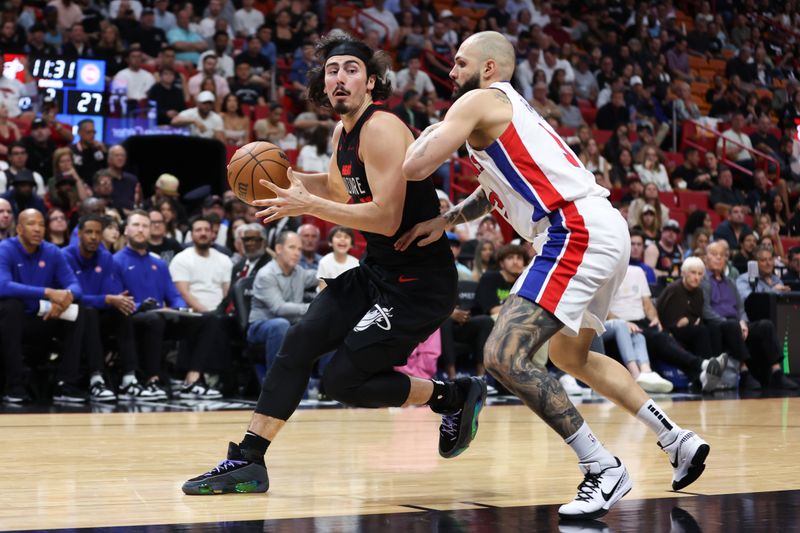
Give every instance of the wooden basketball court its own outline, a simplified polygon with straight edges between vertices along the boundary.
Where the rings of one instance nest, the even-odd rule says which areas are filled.
[[[0,488],[0,530],[24,530],[127,526],[136,531],[147,525],[205,525],[204,529],[226,529],[233,524],[252,525],[255,530],[316,531],[319,524],[328,523],[332,531],[400,530],[507,531],[535,528],[541,531],[604,531],[558,526],[557,505],[573,499],[580,477],[572,451],[546,426],[522,405],[493,405],[482,411],[477,439],[464,455],[447,461],[437,455],[437,417],[426,408],[366,410],[358,409],[299,410],[270,449],[267,457],[271,486],[267,495],[184,496],[179,488],[184,480],[204,472],[223,458],[228,440],[241,438],[249,417],[249,411],[132,413],[0,414]],[[696,430],[713,446],[705,474],[683,494],[670,491],[671,467],[650,431],[608,401],[581,405],[580,409],[609,449],[624,460],[634,480],[634,489],[602,520],[608,531],[670,531],[671,512],[677,506],[689,514],[703,531],[800,531],[800,518],[770,524],[758,519],[751,529],[740,529],[751,522],[741,516],[742,502],[757,501],[765,516],[782,521],[777,509],[800,517],[798,452],[800,443],[800,398],[673,401],[668,398],[658,400],[681,425]]]

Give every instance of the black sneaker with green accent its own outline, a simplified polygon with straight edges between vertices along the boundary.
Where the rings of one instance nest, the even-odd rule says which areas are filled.
[[[455,380],[456,385],[461,389],[464,395],[464,402],[461,408],[455,412],[442,415],[442,422],[440,426],[439,453],[444,458],[456,457],[467,449],[477,433],[478,427],[478,417],[480,412],[485,404],[487,395],[487,387],[485,381],[478,377],[468,377]]]
[[[209,495],[233,493],[262,493],[267,491],[269,487],[267,470],[263,461],[255,461],[249,460],[243,455],[239,445],[232,442],[229,445],[227,459],[221,462],[213,469],[199,476],[186,481],[181,488],[186,495]]]

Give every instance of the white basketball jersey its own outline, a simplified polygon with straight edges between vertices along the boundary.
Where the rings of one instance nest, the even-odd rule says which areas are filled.
[[[475,150],[467,143],[470,158],[481,172],[478,178],[482,187],[493,206],[514,228],[523,237],[530,241],[548,224],[543,219],[575,200],[588,197],[609,197],[608,190],[596,184],[594,175],[586,169],[574,153],[537,111],[507,82],[496,82],[489,87],[505,92],[512,104],[512,120],[499,138],[484,150]],[[535,223],[542,220],[538,232]]]

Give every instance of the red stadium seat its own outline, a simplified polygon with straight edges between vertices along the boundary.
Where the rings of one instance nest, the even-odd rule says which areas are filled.
[[[591,126],[594,125],[595,120],[597,113],[597,109],[593,107],[581,107],[580,110],[582,116],[587,125]]]
[[[593,136],[597,143],[602,146],[606,144],[612,136],[614,132],[610,130],[598,130],[593,130]]]
[[[659,198],[662,204],[671,209],[678,207],[677,198],[674,192],[659,192]]]
[[[299,152],[296,148],[291,150],[285,150],[285,152],[290,162],[293,167],[296,165]]]
[[[698,209],[709,210],[709,201],[710,193],[705,191],[696,191],[682,190],[677,192],[678,200],[678,204],[680,208],[689,212]]]
[[[226,151],[226,164],[229,163],[232,157],[239,147],[236,145],[231,144],[227,144],[225,145]]]
[[[800,238],[796,237],[782,237],[780,238],[784,251],[784,253],[788,255],[790,249],[795,247],[800,246]]]

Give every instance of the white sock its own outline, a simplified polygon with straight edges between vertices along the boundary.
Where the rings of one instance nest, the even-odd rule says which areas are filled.
[[[580,463],[587,463],[596,462],[600,463],[601,467],[616,465],[616,459],[602,444],[595,436],[586,422],[572,435],[564,440],[573,450],[576,454]]]
[[[91,375],[90,380],[90,386],[92,386],[96,383],[104,383],[104,380],[101,374],[95,374]]]
[[[121,387],[126,387],[132,383],[136,383],[137,381],[136,377],[134,373],[130,373],[122,376]]]
[[[662,446],[666,446],[672,443],[677,437],[681,429],[677,424],[673,422],[661,408],[650,398],[641,408],[635,417],[642,422],[657,435],[658,439]]]

